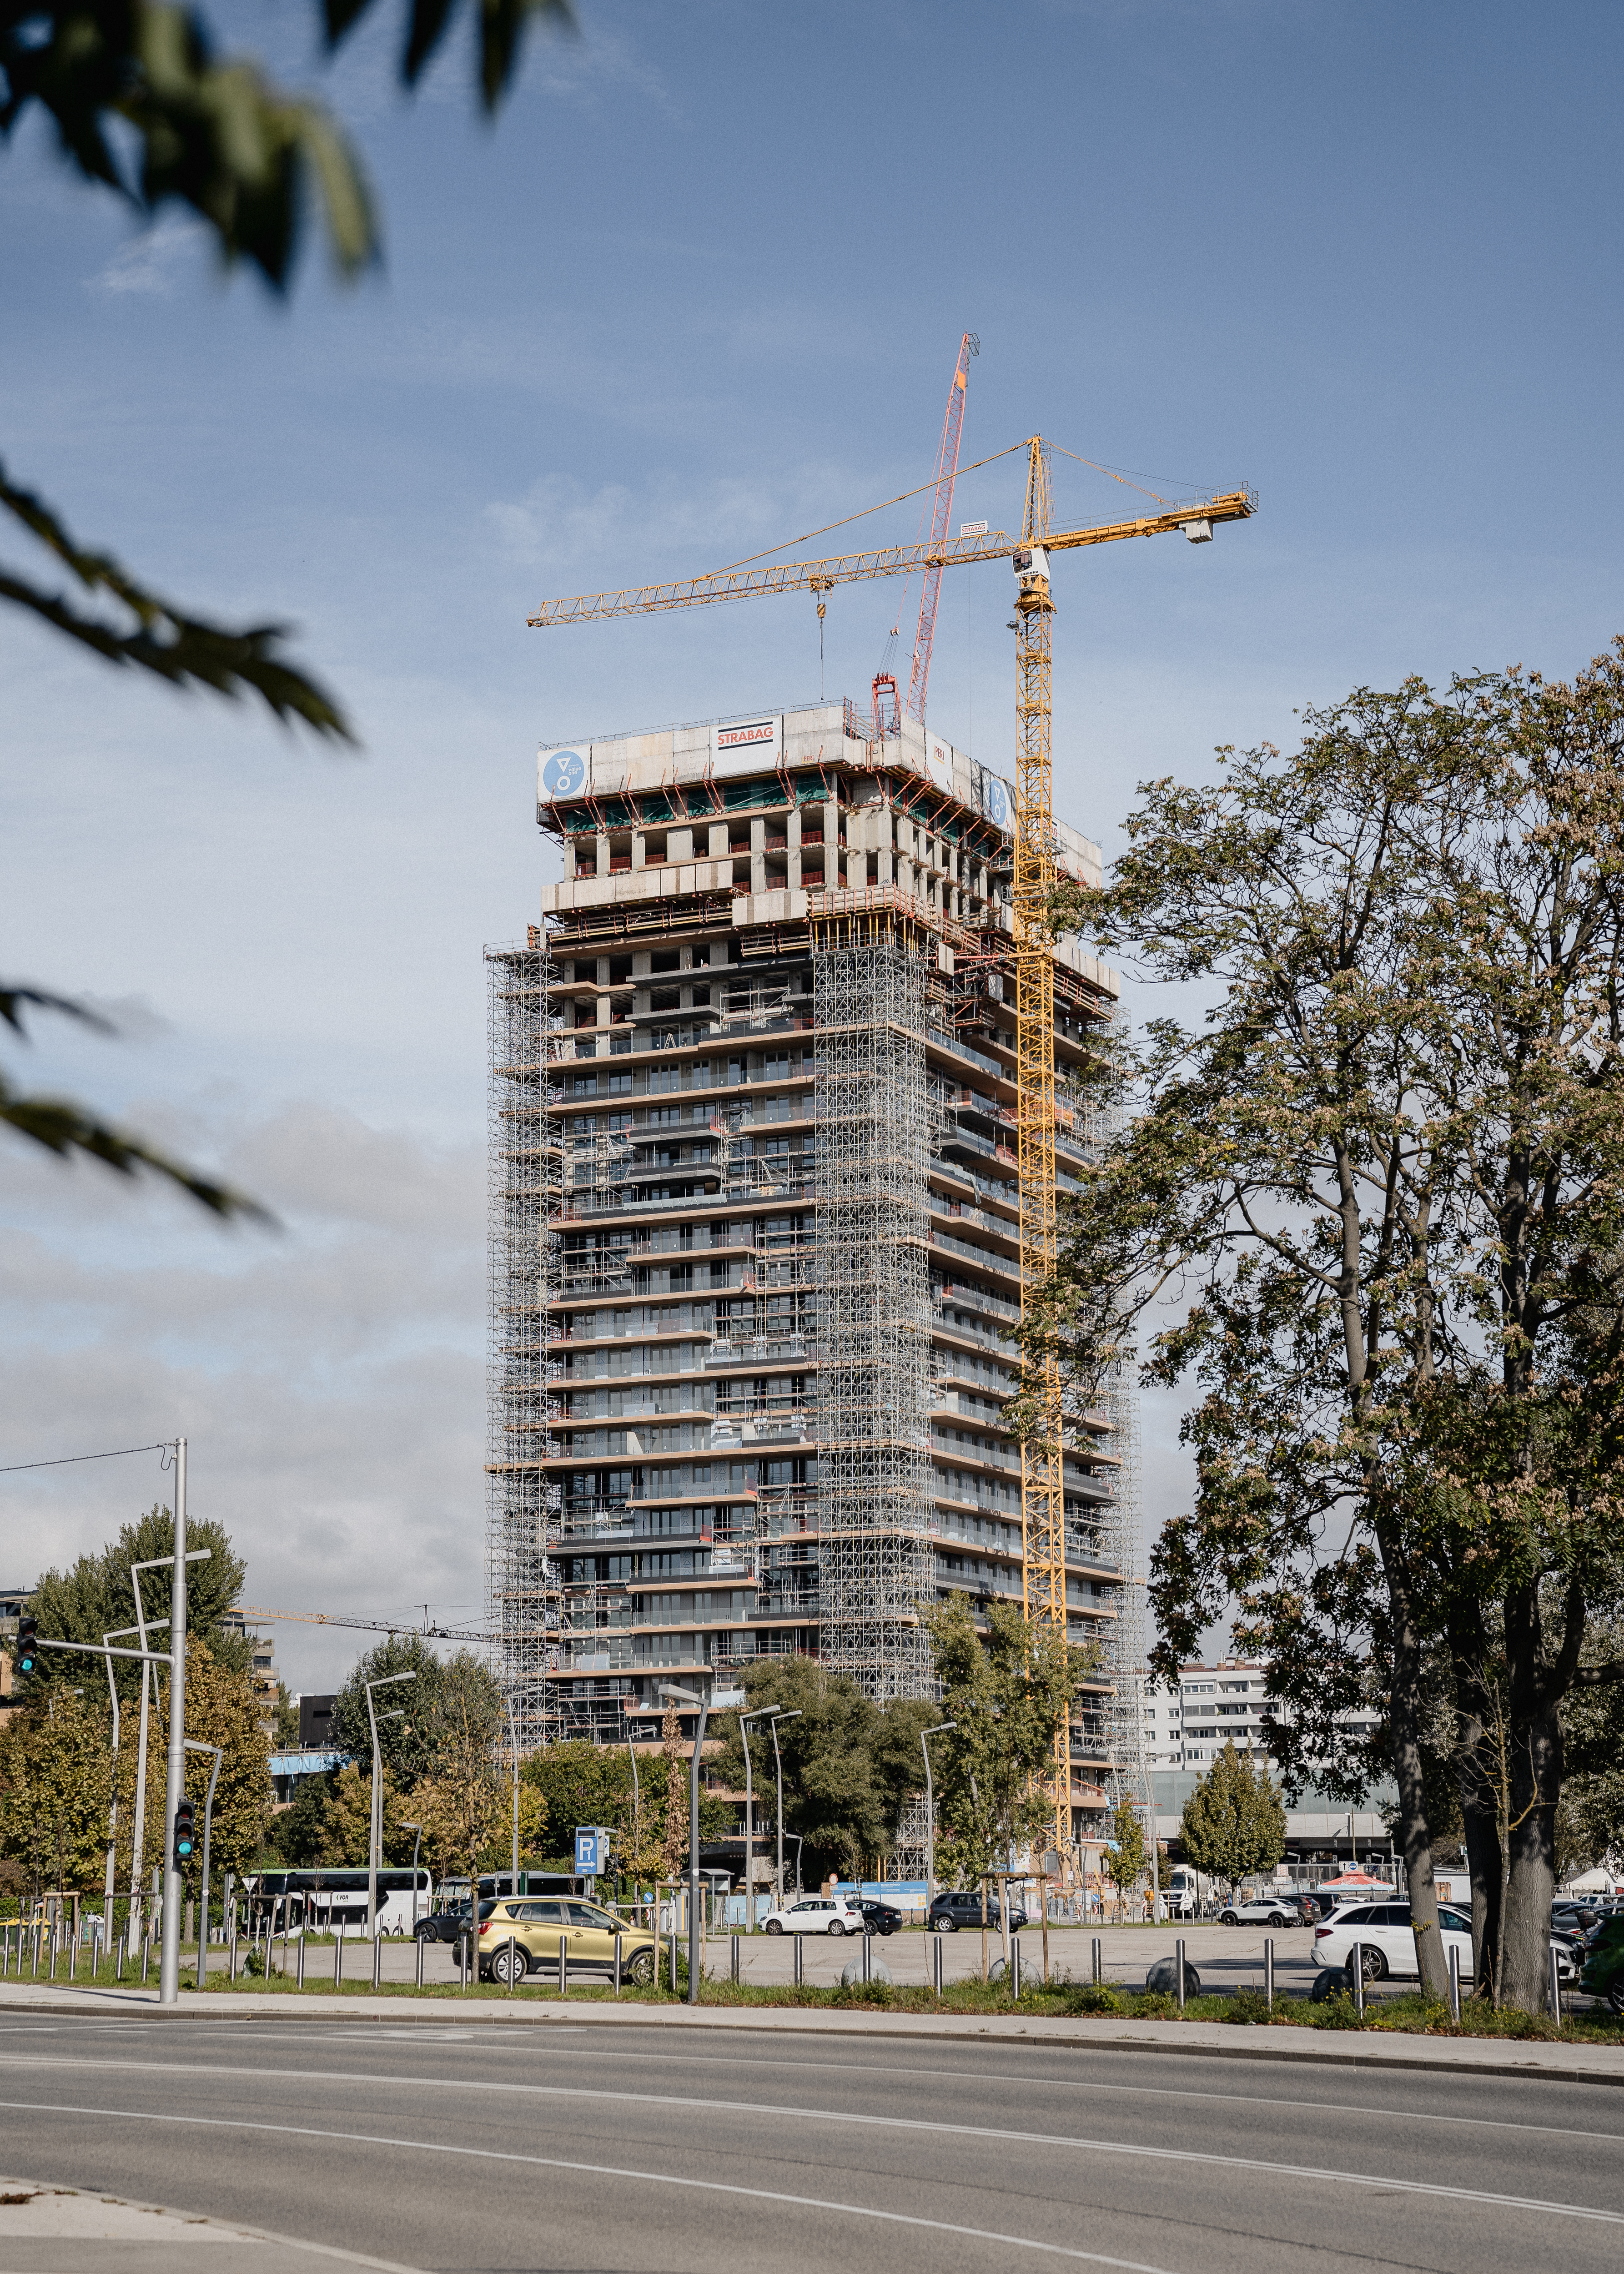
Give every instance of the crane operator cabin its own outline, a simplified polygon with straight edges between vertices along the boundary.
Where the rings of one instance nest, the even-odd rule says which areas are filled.
[[[975,1608],[1023,1599],[1021,1451],[1004,1414],[1017,1382],[1020,1283],[1011,786],[909,717],[883,720],[839,702],[543,749],[537,817],[565,859],[524,945],[489,950],[492,1254],[487,1554],[492,1628],[523,1734],[625,1742],[628,1717],[659,1712],[662,1679],[727,1693],[751,1660],[777,1653],[811,1656],[879,1698],[931,1695],[933,1674],[919,1606],[961,1592]],[[1107,1669],[1079,1693],[1070,1731],[1071,1837],[1099,1837],[1109,1754],[1110,1643],[1127,1557],[1116,1419],[1108,1399],[1068,1440],[1064,1464],[1065,1615],[1071,1641],[1107,1643]],[[1071,1187],[1088,1137],[1079,1076],[1094,1031],[1115,1013],[1118,979],[1070,939],[1053,946],[1056,1185]],[[1098,849],[1057,822],[1052,852],[1063,874],[1098,883]]]

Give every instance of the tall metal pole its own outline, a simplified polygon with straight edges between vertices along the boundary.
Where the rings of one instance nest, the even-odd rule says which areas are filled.
[[[105,1660],[109,1681],[112,1715],[112,1773],[104,1890],[103,1955],[109,1954],[112,1949],[118,1797],[118,1761],[120,1743],[120,1711],[110,1650]],[[112,1632],[104,1633],[104,1648],[112,1641]]]
[[[929,1736],[952,1731],[957,1726],[955,1722],[950,1721],[921,1730],[921,1750],[923,1754],[927,1785],[927,1910],[934,1896],[934,1864],[935,1834],[934,1796],[931,1768],[928,1743]]]
[[[667,1683],[660,1685],[665,1696],[697,1710],[698,1718],[690,1770],[689,1946],[688,2004],[697,2006],[699,1999],[701,1920],[700,1905],[699,1793],[700,1768],[708,1712],[708,1699],[683,1688]]]
[[[159,2005],[173,2006],[178,2001],[182,1877],[174,1856],[174,1824],[184,1788],[185,1683],[185,1646],[187,1612],[186,1503],[187,1442],[183,1435],[175,1441],[176,1464],[175,1518],[170,1625],[170,1698],[166,1788],[163,1882]]]
[[[139,1934],[144,1856],[147,1766],[148,1751],[150,1677],[148,1665],[143,1654],[141,1668],[141,1692],[132,1837],[130,1908],[127,1926],[132,1951]],[[148,1638],[141,1600],[139,1566],[131,1567],[139,1649],[144,1655],[148,1649]]]
[[[755,1920],[754,1900],[754,1826],[752,1763],[748,1742],[747,1725],[751,1720],[773,1717],[781,1709],[767,1707],[740,1715],[740,1731],[746,1770],[747,1795],[745,1852],[745,1878],[747,1916],[747,1931],[753,1930]]]
[[[206,1981],[210,1879],[210,1853],[213,1807],[223,1749],[188,1738],[185,1749],[212,1753],[214,1758],[206,1798],[201,1862],[201,1893],[198,1947],[197,1987],[203,1988]]]
[[[365,1681],[372,1741],[372,1771],[371,1820],[369,1831],[368,1931],[375,1939],[377,1933],[377,1882],[380,1855],[382,1822],[381,1786],[381,1762],[377,1716],[372,1697],[375,1688],[417,1679],[415,1668]],[[400,1718],[402,1708],[383,1718]],[[477,1910],[477,1888],[474,1900]]]
[[[507,1698],[513,1764],[512,1796],[512,1834],[510,1895],[516,1899],[518,1894],[519,1857],[519,1759],[516,1739],[516,1728],[511,1689]]]
[[[784,1871],[784,1838],[782,1797],[782,1767],[778,1743],[779,1724],[801,1716],[801,1708],[786,1713],[778,1710],[769,1723],[773,1741],[776,1785],[777,1904],[781,1909],[785,1901]],[[798,1847],[797,1883],[799,1887],[799,1850]]]

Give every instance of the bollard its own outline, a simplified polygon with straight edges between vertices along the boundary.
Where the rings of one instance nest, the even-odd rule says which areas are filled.
[[[1101,1938],[1094,1938],[1092,1943],[1093,1981],[1097,1986],[1102,1983],[1102,1946]]]
[[[144,1934],[142,1941],[142,1969],[141,1977],[144,1986],[147,1981],[148,1977],[150,1953],[150,1934]]]
[[[674,1901],[671,1908],[672,1925],[669,1937],[669,1971],[672,1993],[674,1997],[678,1991],[678,1951],[677,1908]]]
[[[381,1977],[381,1936],[375,1933],[372,1939],[372,1988],[375,1991],[380,1988]]]
[[[1011,1956],[1010,1980],[1012,1999],[1019,2001],[1022,1991],[1020,1940],[1019,1933],[1013,1933],[1011,1939]]]
[[[731,1955],[731,1980],[735,1985],[741,1981],[741,1935],[734,1933],[730,1935]]]
[[[70,1968],[69,1982],[76,1980],[79,1950],[79,1939],[76,1935],[71,1938],[69,1945]],[[1553,1977],[1554,1982],[1555,1953],[1552,1951]]]
[[[510,1934],[508,1943],[509,1962],[508,1988],[510,1995],[515,1990],[518,1981],[522,1979],[526,1970],[525,1965],[521,1957],[519,1946],[515,1936]]]
[[[415,1950],[415,1986],[421,1988],[425,1983],[425,1958],[427,1938],[420,1934],[414,1934]]]
[[[1185,1944],[1182,1938],[1176,1940],[1176,1968],[1177,2006],[1181,2014],[1185,2011]]]
[[[793,1983],[799,1987],[803,1982],[804,1977],[803,1964],[804,1955],[803,1937],[798,1931],[793,1938]]]
[[[568,1939],[565,1933],[560,1934],[558,1955],[558,1984],[560,1996],[568,1996]]]
[[[1553,1943],[1549,1949],[1549,1991],[1552,2013],[1560,2028],[1562,2021],[1561,1987],[1558,1952]]]
[[[1273,1938],[1266,1938],[1264,1943],[1264,1994],[1267,2007],[1272,2011],[1274,1991],[1274,1960]]]
[[[861,1978],[866,1984],[871,1978],[871,1963],[872,1939],[865,1929],[861,1938]]]
[[[929,1985],[936,1998],[942,1997],[944,1985],[943,1944],[941,1936],[936,1934],[929,1936],[928,1945],[929,1954]]]
[[[621,1992],[622,1980],[623,1935],[618,1929],[614,1936],[613,1986],[614,1997],[619,1998]]]
[[[342,1983],[343,1939],[341,1929],[335,1936],[334,1985],[336,1991]]]
[[[457,1945],[460,1986],[466,1991],[469,1985],[469,1962],[470,1943],[468,1938],[461,1937]]]
[[[1457,2024],[1461,2022],[1461,1992],[1460,1956],[1458,1946],[1451,1942],[1448,1953],[1448,2003],[1452,2020]]]
[[[1365,1984],[1362,1943],[1356,1939],[1350,1949],[1349,1963],[1352,1983],[1356,2011],[1362,2020],[1365,2014]]]
[[[305,1938],[302,1933],[298,1941],[297,1954],[297,1986],[302,1990],[304,1977],[305,1959]]]

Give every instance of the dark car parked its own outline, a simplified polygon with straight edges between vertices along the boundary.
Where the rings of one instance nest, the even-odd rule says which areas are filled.
[[[864,1917],[866,1931],[869,1934],[891,1935],[903,1923],[903,1916],[900,1911],[875,1899],[850,1899],[852,1907],[861,1911]]]
[[[455,1943],[466,1934],[470,1905],[464,1901],[436,1909],[418,1919],[414,1931],[418,1940]]]
[[[931,1901],[927,1920],[928,1930],[936,1931],[979,1931],[982,1922],[981,1898],[979,1891],[959,1890],[941,1894]],[[986,1924],[990,1929],[1001,1926],[1000,1906],[997,1897],[990,1893],[986,1897]],[[1011,1906],[1010,1924],[1011,1931],[1022,1930],[1028,1923],[1026,1912],[1018,1906]]]

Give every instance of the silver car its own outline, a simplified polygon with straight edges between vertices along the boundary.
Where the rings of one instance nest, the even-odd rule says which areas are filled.
[[[1220,1923],[1229,1925],[1258,1924],[1278,1928],[1304,1924],[1301,1913],[1296,1904],[1283,1903],[1277,1899],[1255,1898],[1242,1902],[1227,1904],[1219,1913]]]

